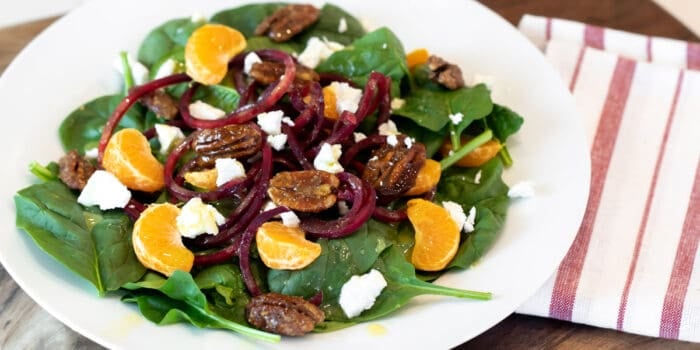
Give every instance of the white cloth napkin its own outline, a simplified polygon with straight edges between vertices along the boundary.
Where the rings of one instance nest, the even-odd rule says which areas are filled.
[[[554,318],[651,336],[700,342],[700,260],[698,246],[700,238],[700,72],[694,71],[700,69],[700,44],[640,35],[570,21],[525,15],[519,25],[520,30],[542,49],[570,88],[583,115],[591,148],[592,176],[589,202],[582,225],[572,246],[558,270],[550,279],[518,312]]]

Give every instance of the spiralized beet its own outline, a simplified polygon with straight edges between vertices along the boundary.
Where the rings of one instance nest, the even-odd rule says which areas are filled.
[[[372,134],[366,138],[354,144],[347,150],[343,154],[341,158],[340,163],[344,166],[348,165],[351,161],[355,160],[359,153],[371,147],[379,146],[386,143],[386,136],[381,135],[377,134]]]
[[[146,206],[142,203],[133,198],[131,198],[128,202],[126,206],[125,205],[124,210],[129,217],[130,217],[132,221],[136,221],[140,216],[140,215],[146,208]]]
[[[372,217],[380,221],[392,223],[393,222],[400,222],[406,220],[408,217],[405,208],[394,210],[389,209],[385,207],[376,206],[374,210]]]

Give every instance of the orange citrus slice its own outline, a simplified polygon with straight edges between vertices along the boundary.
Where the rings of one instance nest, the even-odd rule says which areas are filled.
[[[114,134],[110,139],[105,149],[102,162],[103,168],[113,174],[129,189],[150,192],[158,191],[164,187],[164,170],[163,166],[152,154],[149,142],[141,132],[135,129],[123,129]]]
[[[404,195],[411,196],[423,194],[429,191],[438,184],[441,174],[440,162],[427,158],[417,175],[415,183]]]
[[[422,49],[417,49],[411,52],[406,56],[407,63],[408,69],[412,68],[417,65],[426,63],[429,57],[429,52],[424,48],[420,48]]]
[[[192,33],[187,42],[185,48],[185,54],[186,72],[193,80],[206,85],[212,85],[217,84],[223,80],[227,72],[228,62],[237,54],[244,50],[246,46],[246,40],[242,33],[234,29],[224,25],[218,24],[207,24],[200,27]]]
[[[217,188],[216,182],[218,174],[217,169],[214,168],[201,171],[194,171],[185,173],[184,178],[186,182],[196,187],[206,190],[213,190]]]
[[[290,270],[302,269],[312,263],[321,253],[321,248],[320,244],[306,240],[303,231],[297,227],[287,227],[280,222],[274,221],[263,224],[258,230],[256,234],[256,245],[261,259],[265,265],[273,269]]]
[[[418,269],[425,271],[438,271],[444,269],[456,254],[459,246],[460,238],[460,230],[451,217],[448,211],[439,205],[423,199],[413,199],[408,201],[407,215],[415,230],[415,243],[412,254],[411,259],[412,264]]]
[[[135,222],[132,235],[132,239],[134,250],[138,259],[145,267],[169,276],[177,270],[189,272],[193,266],[194,254],[183,245],[176,224],[176,219],[180,212],[180,208],[168,203],[150,205]]]
[[[325,117],[331,120],[337,120],[339,117],[337,110],[337,104],[336,97],[333,87],[327,86],[322,89],[324,100],[324,113]]]

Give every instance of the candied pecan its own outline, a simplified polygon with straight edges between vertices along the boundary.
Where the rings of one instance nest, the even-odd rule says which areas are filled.
[[[198,167],[203,168],[210,168],[214,166],[216,158],[238,158],[250,156],[255,154],[261,150],[263,140],[261,131],[256,127],[250,124],[232,124],[223,127],[208,129],[202,129],[196,132],[191,145],[193,149],[197,154],[195,160]]]
[[[82,190],[91,176],[97,168],[88,160],[79,155],[77,151],[73,150],[62,157],[59,161],[59,177],[69,188]]]
[[[451,90],[454,90],[465,86],[461,70],[457,65],[450,63],[435,55],[432,55],[428,58],[427,65],[431,72],[429,76],[431,80]]]
[[[276,204],[281,206],[285,206],[291,209],[303,212],[319,212],[329,208],[335,204],[337,199],[336,192],[339,185],[339,180],[334,174],[317,170],[304,170],[302,171],[295,171],[281,172],[277,174],[271,179],[268,194],[272,201]]]
[[[261,63],[254,63],[249,75],[257,82],[263,85],[268,85],[278,81],[285,71],[285,66],[282,62],[264,61]],[[308,81],[319,81],[320,77],[314,70],[302,65],[298,64],[296,66],[296,73],[295,80]]]
[[[246,318],[250,324],[259,329],[278,334],[289,336],[301,336],[313,330],[316,324],[322,322],[325,318],[324,312],[315,305],[298,296],[290,296],[274,293],[267,293],[252,298],[246,307]]]
[[[376,189],[379,194],[386,196],[393,196],[398,195],[410,189],[415,183],[418,172],[425,162],[426,156],[425,148],[423,144],[406,142],[407,136],[398,135],[396,145],[385,144],[373,151],[369,160],[362,174],[362,179],[368,182]]]
[[[288,40],[313,24],[317,21],[320,11],[314,6],[306,4],[291,4],[278,9],[271,15],[266,18],[255,28],[255,35],[262,35],[266,33],[273,41],[279,42],[283,42]]]
[[[139,101],[158,116],[169,120],[175,117],[178,112],[178,106],[176,101],[161,88],[143,96]]]

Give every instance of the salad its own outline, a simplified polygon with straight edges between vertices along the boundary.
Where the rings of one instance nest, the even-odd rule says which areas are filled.
[[[407,304],[415,296],[427,294],[487,300],[491,293],[450,288],[431,283],[448,270],[469,268],[491,247],[503,225],[509,201],[508,188],[501,178],[502,170],[513,163],[506,146],[507,139],[518,130],[524,120],[516,112],[492,102],[488,86],[464,84],[461,68],[425,48],[406,53],[398,37],[388,28],[366,31],[357,19],[338,7],[277,3],[247,5],[222,11],[211,17],[175,18],[152,30],[144,39],[135,58],[123,51],[116,63],[124,81],[124,91],[90,100],[65,118],[58,132],[67,155],[47,165],[32,163],[30,169],[40,181],[16,193],[17,224],[48,254],[94,285],[99,294],[120,293],[124,302],[135,303],[143,316],[160,325],[186,321],[196,326],[227,329],[261,340],[278,341],[280,337],[332,331],[386,316]]]

